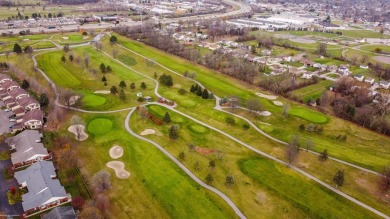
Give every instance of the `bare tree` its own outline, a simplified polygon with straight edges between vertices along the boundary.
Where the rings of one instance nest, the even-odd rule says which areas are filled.
[[[386,191],[390,190],[390,166],[389,166],[385,168],[380,177],[378,182],[380,190],[385,191]]]
[[[378,110],[378,114],[382,116],[383,117],[387,115],[390,108],[390,94],[381,94],[377,100],[376,105]]]
[[[247,100],[247,108],[252,112],[255,114],[263,109],[263,108],[259,100],[255,98],[252,98]]]
[[[88,55],[85,55],[84,58],[84,63],[86,68],[90,67],[89,66],[90,59]]]
[[[319,54],[325,56],[327,51],[327,44],[325,43],[320,43],[318,46],[317,51]]]
[[[94,174],[94,175],[92,178],[92,184],[95,189],[99,192],[103,192],[110,189],[111,187],[111,174],[106,170],[102,170],[98,172]]]
[[[85,126],[85,124],[83,120],[78,115],[74,115],[71,120],[71,124],[74,126],[76,134],[76,139],[79,140],[81,139],[81,134],[83,133]]]
[[[101,42],[99,41],[97,41],[95,45],[96,49],[100,51],[101,51],[103,46]]]
[[[118,53],[119,52],[115,49],[113,49],[112,52],[113,57],[116,58],[116,57]]]
[[[291,165],[297,158],[299,154],[299,136],[294,136],[291,142],[287,145],[286,146],[286,157],[288,161],[289,165]]]

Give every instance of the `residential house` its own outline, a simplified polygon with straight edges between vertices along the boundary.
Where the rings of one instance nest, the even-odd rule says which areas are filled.
[[[22,205],[24,212],[24,216],[27,216],[33,213],[38,212],[61,205],[67,203],[71,201],[71,196],[67,194],[64,188],[56,178],[56,174],[54,166],[51,161],[40,161],[35,163],[26,169],[15,173],[15,177],[21,189],[22,188],[27,188],[28,192],[22,196]]]
[[[363,82],[364,78],[364,76],[360,74],[358,74],[353,77],[358,81]]]
[[[43,127],[43,113],[41,110],[37,109],[33,109],[25,113],[25,114],[23,117],[23,124],[25,128],[30,129],[39,129]]]
[[[13,81],[10,81],[6,80],[8,81],[3,82],[0,87],[0,90],[4,90],[3,89],[8,91],[18,88],[20,88],[20,86],[17,82]]]
[[[312,61],[308,59],[302,59],[301,62],[305,67],[310,67],[314,65],[315,63]]]
[[[60,207],[56,207],[47,214],[42,217],[42,219],[77,219],[76,214],[72,206],[62,206]]]
[[[44,146],[41,142],[42,135],[38,131],[34,130],[26,130],[13,137],[7,138],[6,141],[10,148],[10,150],[15,151],[11,155],[11,161],[14,167],[17,168],[29,165],[36,162],[40,160],[44,160],[51,159],[51,157],[48,152]]]
[[[262,55],[265,56],[271,56],[272,52],[271,50],[263,49],[261,52]]]
[[[330,67],[329,65],[327,70],[331,72],[333,72],[337,71],[338,67],[335,65],[330,65]]]
[[[379,85],[381,85],[379,86],[385,89],[390,89],[390,82],[384,81],[380,81]]]
[[[302,74],[301,78],[306,79],[311,79],[313,76],[314,75],[310,72],[306,72]]]
[[[364,82],[372,85],[373,84],[375,83],[375,79],[371,78],[365,78]]]
[[[0,84],[2,84],[6,81],[12,81],[12,80],[9,76],[4,74],[0,74]]]
[[[28,111],[36,109],[40,109],[40,105],[38,101],[33,98],[29,97],[25,96],[27,97],[24,97],[18,100],[19,105],[26,111]]]
[[[18,100],[24,97],[29,97],[29,93],[23,89],[19,88],[15,88],[17,89],[14,89],[8,92],[9,96],[10,96],[16,100]]]

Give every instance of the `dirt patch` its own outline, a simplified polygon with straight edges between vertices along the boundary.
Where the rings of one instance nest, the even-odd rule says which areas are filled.
[[[98,90],[93,93],[97,94],[108,94],[112,93],[108,90]]]
[[[268,95],[257,92],[256,95],[257,95],[264,98],[271,100],[276,100],[277,98],[277,96],[272,95]]]
[[[257,191],[256,198],[256,202],[260,204],[264,204],[267,200],[267,195],[264,193],[266,192],[260,191],[258,193]]]
[[[85,131],[85,126],[83,125],[74,125],[67,128],[69,129],[67,130],[75,135],[75,139],[79,141],[83,141],[87,139],[88,137],[88,135]]]
[[[195,147],[195,151],[201,154],[206,155],[213,154],[215,151],[211,149],[199,147]]]
[[[175,84],[174,83],[173,88],[177,88],[178,89],[182,88],[182,85],[180,84]]]
[[[373,59],[379,62],[385,63],[386,64],[390,64],[390,56],[377,56],[373,57]]]
[[[129,177],[130,175],[130,173],[129,172],[125,170],[125,164],[123,162],[119,161],[111,161],[107,163],[106,166],[114,170],[117,177],[117,178],[121,179],[125,179]]]
[[[123,156],[124,151],[122,147],[118,145],[114,145],[109,151],[109,154],[111,158],[116,159],[117,159]]]
[[[291,41],[299,43],[308,44],[313,44],[317,42],[314,40],[302,37],[299,37],[297,38],[290,39]]]
[[[150,134],[154,134],[157,132],[153,129],[145,129],[144,131],[140,133],[141,136],[150,135]]]
[[[274,105],[279,106],[283,106],[283,103],[279,101],[273,101]]]

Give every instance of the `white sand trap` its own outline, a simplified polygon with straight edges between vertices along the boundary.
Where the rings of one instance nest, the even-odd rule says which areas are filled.
[[[97,94],[110,94],[110,91],[108,90],[98,90],[93,93]]]
[[[386,64],[390,64],[390,56],[377,56],[373,57],[373,59],[379,62],[386,63]]]
[[[83,141],[87,139],[89,134],[85,133],[85,126],[83,125],[73,125],[68,128],[68,131],[74,134],[75,134],[75,139],[79,141]],[[79,140],[78,137],[78,131],[79,133]]]
[[[277,96],[263,94],[258,92],[255,94],[257,95],[264,98],[271,100],[273,100],[277,99]]]
[[[116,159],[117,159],[123,156],[124,151],[122,147],[118,145],[114,145],[109,151],[109,154],[111,158]]]
[[[74,105],[76,104],[77,100],[81,99],[80,98],[80,96],[73,96],[69,98],[69,105],[73,106]]]
[[[260,115],[265,116],[269,116],[272,114],[268,111],[263,111],[259,113]]]
[[[68,37],[62,37],[62,39],[67,40],[70,38]]]
[[[124,169],[125,165],[123,162],[119,161],[111,161],[107,163],[106,166],[113,169],[114,170],[117,177],[121,179],[125,179],[129,177],[130,175],[130,173]]]
[[[300,37],[296,38],[290,39],[291,41],[299,43],[308,44],[312,44],[316,43],[316,41],[311,39]]]
[[[157,132],[155,130],[151,129],[145,129],[144,131],[140,133],[141,136],[150,135],[150,134],[154,134]]]
[[[90,37],[88,36],[84,36],[83,39],[88,39]]]
[[[283,106],[283,103],[279,101],[273,101],[274,105],[279,106]]]

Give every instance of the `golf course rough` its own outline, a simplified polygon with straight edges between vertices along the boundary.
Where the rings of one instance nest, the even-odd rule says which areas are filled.
[[[306,120],[310,122],[317,123],[324,123],[328,121],[327,117],[319,113],[309,110],[302,108],[292,108],[289,110],[289,114],[294,116],[299,117]]]

